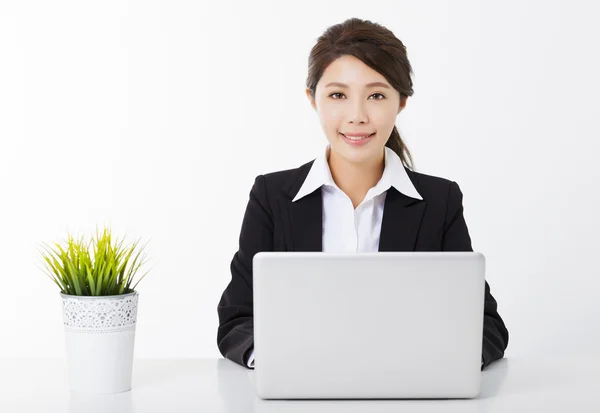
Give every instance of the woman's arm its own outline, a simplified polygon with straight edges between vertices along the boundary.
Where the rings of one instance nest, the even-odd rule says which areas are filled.
[[[230,265],[231,275],[231,280],[223,293],[217,308],[219,323],[217,338],[218,348],[223,356],[245,367],[249,367],[247,363],[254,346],[253,317],[253,292],[252,261],[255,254],[261,251],[270,251],[274,250],[272,214],[267,199],[265,180],[264,175],[258,175],[249,194],[249,199],[241,227],[238,250],[234,255]]]
[[[485,281],[484,323],[482,357],[483,364],[482,369],[494,361],[503,357],[509,341],[509,333],[504,323],[497,310],[497,302],[491,294],[489,283]],[[448,196],[447,211],[445,228],[442,243],[442,250],[447,251],[473,251],[470,237],[463,213],[464,208],[462,203],[463,195],[457,183],[453,181],[450,185]]]

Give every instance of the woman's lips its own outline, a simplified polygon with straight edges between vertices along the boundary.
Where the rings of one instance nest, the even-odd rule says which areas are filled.
[[[344,134],[340,133],[344,141],[351,145],[356,146],[360,146],[364,145],[370,141],[373,137],[376,134],[374,133],[365,138],[363,138],[359,140],[353,140],[345,136]]]

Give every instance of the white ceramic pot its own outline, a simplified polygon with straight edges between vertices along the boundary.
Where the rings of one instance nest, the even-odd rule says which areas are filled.
[[[131,386],[138,298],[138,293],[134,291],[128,294],[108,296],[80,296],[60,294],[62,298],[67,362],[68,379],[70,391],[80,393],[118,393],[131,390]]]

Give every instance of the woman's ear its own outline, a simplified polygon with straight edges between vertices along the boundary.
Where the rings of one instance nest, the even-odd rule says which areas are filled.
[[[401,94],[400,99],[400,101],[399,108],[397,113],[399,114],[405,107],[407,102],[408,96],[402,96]]]
[[[310,89],[306,88],[306,94],[314,110],[316,110],[316,104],[315,99],[312,95]]]

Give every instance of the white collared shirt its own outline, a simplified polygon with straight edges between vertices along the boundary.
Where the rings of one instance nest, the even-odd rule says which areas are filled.
[[[322,216],[323,220],[322,247],[322,252],[375,252],[379,250],[379,241],[384,207],[387,190],[392,186],[400,192],[412,198],[423,199],[412,183],[399,156],[391,149],[385,146],[384,159],[384,171],[381,178],[376,185],[368,190],[363,200],[355,209],[350,198],[337,186],[332,177],[328,162],[331,147],[328,143],[323,153],[314,162],[303,184],[294,198],[293,203],[321,187],[323,205]],[[254,367],[254,349],[248,361],[248,367]]]

